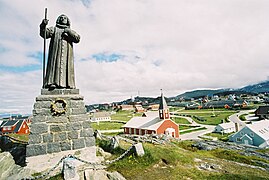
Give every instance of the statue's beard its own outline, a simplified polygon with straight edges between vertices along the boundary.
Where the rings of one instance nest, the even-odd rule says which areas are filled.
[[[56,27],[63,29],[65,28],[69,28],[69,25],[63,24],[56,24]]]

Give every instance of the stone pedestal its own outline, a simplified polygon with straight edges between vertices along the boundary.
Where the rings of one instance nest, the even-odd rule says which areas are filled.
[[[27,157],[40,155],[44,154],[55,153],[62,151],[73,150],[79,149],[87,147],[95,146],[95,139],[93,135],[93,131],[90,125],[83,100],[83,96],[79,95],[79,89],[56,89],[52,90],[42,89],[41,91],[41,95],[37,97],[34,105],[32,122],[30,128],[29,145],[27,145],[26,154]]]

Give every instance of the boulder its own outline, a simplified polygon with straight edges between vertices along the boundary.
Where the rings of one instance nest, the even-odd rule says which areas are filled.
[[[35,173],[29,169],[23,168],[20,166],[15,164],[15,162],[13,159],[12,155],[8,152],[2,152],[4,153],[0,153],[0,179],[10,179],[15,180],[24,178],[29,177],[31,177],[31,174]]]
[[[66,158],[65,160],[64,158],[63,165],[63,171],[64,179],[73,180],[77,180],[81,179],[79,177],[79,175],[77,171],[76,166],[74,162],[74,159],[70,158]]]
[[[144,156],[145,153],[143,148],[142,143],[138,143],[134,145],[134,151],[137,156]]]
[[[118,147],[119,147],[119,139],[115,136],[111,139],[110,146],[110,147],[112,150]]]

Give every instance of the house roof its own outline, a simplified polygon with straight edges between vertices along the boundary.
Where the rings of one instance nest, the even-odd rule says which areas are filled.
[[[0,120],[0,128],[5,122],[6,124],[6,121]]]
[[[255,133],[266,141],[267,140],[269,140],[269,120],[263,120],[255,122],[252,124],[247,124],[246,126]]]
[[[254,112],[257,114],[269,114],[269,106],[259,106],[259,108]]]
[[[232,128],[236,126],[235,125],[233,122],[227,122],[229,123],[224,123],[217,125],[224,129]]]
[[[110,117],[110,113],[106,112],[95,112],[93,116],[97,118],[100,117]]]
[[[151,116],[147,117],[134,117],[126,123],[123,127],[134,128],[144,129],[151,130],[156,130],[164,121],[159,118],[160,117],[154,117]]]
[[[3,126],[13,126],[17,123],[18,123],[19,120],[7,120],[9,121],[5,121],[7,122],[2,125]]]
[[[18,120],[18,124],[17,122],[15,129],[14,130],[14,132],[18,132],[24,121],[25,120]]]

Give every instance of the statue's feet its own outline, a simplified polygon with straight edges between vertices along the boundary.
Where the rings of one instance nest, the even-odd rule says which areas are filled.
[[[46,87],[50,90],[54,90],[56,87],[56,85],[52,84],[50,85],[49,85]]]

